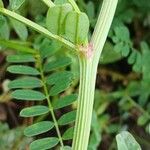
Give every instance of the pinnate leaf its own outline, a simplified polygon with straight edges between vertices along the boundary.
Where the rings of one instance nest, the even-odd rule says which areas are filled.
[[[39,75],[40,74],[38,70],[32,67],[21,65],[13,65],[7,68],[7,70],[11,73],[19,74],[30,75]]]
[[[68,113],[67,113],[60,117],[59,121],[58,119],[58,124],[60,125],[64,125],[74,122],[76,117],[76,111],[72,111]]]
[[[30,145],[30,150],[44,150],[52,148],[58,144],[59,140],[60,139],[53,137],[49,137],[51,138],[47,138],[39,139],[37,140],[32,142]]]
[[[139,144],[138,144],[134,138],[129,132],[125,131],[122,132],[116,136],[118,150],[141,150],[141,148]]]
[[[59,109],[67,106],[71,104],[75,101],[77,100],[77,94],[72,94],[64,97],[62,97],[55,102],[54,101],[53,108],[55,109]]]
[[[58,68],[61,68],[66,66],[70,64],[71,64],[71,59],[68,57],[62,57],[64,58],[60,58],[54,61],[52,61],[48,63],[44,66],[44,71],[46,72],[54,70]]]
[[[54,127],[54,123],[50,121],[41,121],[43,122],[36,123],[27,127],[24,131],[24,135],[30,137],[38,135],[46,132],[50,130]]]
[[[10,88],[8,89],[21,88],[33,88],[42,87],[42,80],[41,82],[38,78],[32,77],[24,77],[26,78],[17,79],[10,82],[8,86]]]
[[[11,55],[7,57],[7,61],[11,63],[22,63],[31,62],[35,62],[35,58],[31,55]]]
[[[32,90],[14,90],[16,91],[12,92],[12,94],[11,94],[13,98],[20,100],[25,100],[36,101],[40,101],[45,99],[45,95],[40,92]]]
[[[38,105],[36,106],[28,107],[21,110],[20,115],[22,117],[33,117],[45,114],[49,112],[49,108],[46,106]]]

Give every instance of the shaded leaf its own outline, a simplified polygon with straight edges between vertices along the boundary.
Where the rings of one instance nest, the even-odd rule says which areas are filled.
[[[70,112],[65,114],[59,118],[58,123],[60,125],[64,125],[74,122],[76,117],[76,111],[72,111]]]
[[[71,64],[71,59],[68,57],[64,57],[60,58],[54,61],[48,62],[50,63],[45,64],[44,69],[45,72],[51,71],[56,69],[59,68],[64,67],[70,64]]]
[[[8,86],[10,88],[8,89],[21,88],[33,88],[42,87],[42,83],[38,78],[32,77],[24,77],[26,78],[17,79],[10,82]]]
[[[21,100],[26,100],[35,101],[33,100],[37,101],[40,101],[45,99],[45,95],[40,92],[31,90],[14,90],[16,91],[12,92],[12,94],[11,94],[13,98]]]
[[[27,40],[28,35],[28,31],[26,26],[22,23],[16,20],[12,19],[10,19],[10,20],[15,31],[21,40],[25,41],[26,40]]]
[[[64,141],[65,140],[69,140],[74,138],[73,137],[74,127],[70,127],[72,128],[67,129],[64,133],[62,137]]]
[[[122,132],[116,136],[118,150],[141,150],[141,148],[139,144],[138,144],[134,138],[129,132],[125,131]]]
[[[20,8],[20,6],[26,1],[24,0],[10,0],[10,7],[12,10],[16,10]]]
[[[39,75],[40,74],[38,70],[32,67],[21,65],[13,65],[9,67],[8,66],[7,70],[12,73],[19,74],[32,75]]]
[[[31,55],[10,55],[8,56],[7,57],[7,61],[13,63],[20,63],[31,62],[35,62],[35,58]]]
[[[50,138],[46,138],[40,139],[33,141],[30,145],[30,150],[39,150],[37,149],[42,150],[43,150],[52,148],[58,144],[59,140],[58,138],[52,137]]]
[[[41,115],[45,114],[49,112],[49,108],[47,106],[37,105],[39,106],[34,106],[25,108],[21,110],[20,115],[22,117],[32,117]]]
[[[27,127],[26,129],[25,127],[24,134],[25,136],[30,137],[38,135],[46,132],[50,130],[54,127],[54,123],[50,121],[41,121],[43,122],[36,123]]]
[[[54,84],[60,84],[58,83],[62,81],[63,82],[64,82],[68,80],[69,81],[71,81],[73,78],[73,73],[68,71],[64,71],[62,72],[58,72],[54,73],[49,76],[48,76],[47,80],[47,84],[53,85]]]
[[[78,95],[76,94],[73,94],[66,96],[59,99],[55,102],[54,101],[53,108],[55,109],[59,109],[67,106],[71,104],[75,101],[77,100]]]

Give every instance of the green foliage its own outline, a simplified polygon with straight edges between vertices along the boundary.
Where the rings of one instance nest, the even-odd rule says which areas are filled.
[[[17,11],[20,7],[25,1],[26,0],[10,0],[10,8],[15,11],[16,9]]]
[[[44,149],[48,149],[52,148],[57,145],[59,141],[58,138],[52,137],[50,138],[45,138],[37,140],[31,143],[30,148],[31,150]]]
[[[41,121],[43,122],[36,123],[27,127],[24,131],[24,135],[28,136],[29,137],[35,136],[46,132],[50,130],[54,127],[54,123],[49,121]]]
[[[7,57],[7,61],[11,63],[22,63],[31,62],[35,62],[35,58],[31,55],[27,54],[25,55],[21,54],[23,55],[11,55]]]
[[[8,68],[7,70],[11,73],[19,74],[32,75],[39,75],[40,74],[38,70],[32,67],[21,65],[13,65],[9,67]]]
[[[70,87],[72,83],[74,78],[74,74],[70,71],[66,71],[66,67],[68,67],[73,61],[68,57],[64,57],[64,53],[59,56],[61,57],[57,57],[57,52],[62,46],[55,42],[52,42],[39,36],[35,42],[35,47],[39,50],[32,49],[27,46],[24,50],[24,46],[21,42],[18,48],[18,42],[12,41],[7,41],[2,40],[1,42],[4,46],[11,47],[16,50],[20,50],[21,53],[10,55],[7,58],[7,62],[15,64],[10,66],[6,69],[11,73],[19,75],[23,75],[23,77],[19,77],[9,83],[8,87],[13,90],[11,95],[14,99],[24,101],[33,101],[37,102],[37,105],[25,108],[21,110],[20,115],[21,116],[26,118],[31,117],[43,117],[49,113],[52,117],[52,121],[43,121],[37,122],[29,126],[24,130],[24,134],[29,137],[36,136],[44,133],[49,132],[55,128],[58,138],[53,137],[40,139],[36,140],[30,144],[30,149],[36,149],[40,147],[42,149],[46,147],[51,148],[55,147],[60,141],[60,143],[64,140],[61,136],[59,126],[66,125],[74,122],[76,116],[75,111],[69,112],[62,116],[57,120],[53,109],[59,111],[59,109],[69,106],[77,100],[77,96],[78,95],[74,94],[63,96],[58,95]],[[52,97],[55,96],[58,98],[54,101],[53,105],[49,97]],[[43,100],[46,100],[48,104],[47,106],[44,106]],[[50,51],[52,48],[52,52]]]
[[[0,7],[4,7],[3,2],[4,1],[0,0]]]
[[[11,19],[10,20],[12,25],[15,31],[21,40],[26,41],[28,36],[28,31],[26,27],[26,26],[18,21]]]
[[[22,117],[32,117],[39,116],[45,114],[49,112],[49,108],[46,106],[38,105],[36,106],[28,107],[21,110],[20,115]]]
[[[85,44],[86,42],[89,29],[89,20],[86,14],[84,13],[80,13],[73,11],[72,7],[71,5],[66,3],[67,4],[57,5],[53,7],[49,8],[46,19],[46,22],[48,30],[55,34],[60,35],[64,37],[72,42],[76,44]],[[51,21],[52,20],[54,21]]]
[[[9,89],[24,88],[33,88],[42,87],[42,83],[38,78],[32,77],[24,77],[26,78],[17,79],[10,82],[8,86],[9,88]]]
[[[129,132],[125,131],[122,132],[116,136],[117,143],[118,149],[119,150],[141,150],[141,149],[140,145],[136,142],[134,138]]]

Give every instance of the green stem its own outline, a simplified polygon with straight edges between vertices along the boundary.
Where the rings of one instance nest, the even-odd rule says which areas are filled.
[[[73,150],[86,150],[88,145],[90,128],[92,115],[93,106],[94,92],[95,81],[96,73],[94,76],[94,73],[92,71],[92,61],[90,61],[84,58],[85,59],[80,59],[80,85],[78,102],[77,111],[77,116],[75,124],[75,129],[73,141]]]
[[[89,58],[84,58],[79,55],[80,69],[80,81],[79,94],[77,110],[77,115],[75,124],[75,128],[73,142],[72,149],[75,150],[87,150],[90,133],[90,128],[91,124],[92,114],[94,99],[95,84],[96,76],[97,69],[100,56],[105,42],[113,19],[116,8],[116,7],[118,0],[104,0],[98,20],[91,41],[91,45],[93,45],[93,49],[87,49],[86,53],[91,53],[92,51],[92,56]]]
[[[50,100],[48,88],[46,84],[46,80],[44,74],[43,67],[42,66],[42,62],[40,57],[39,55],[38,61],[40,73],[41,79],[43,83],[44,92],[46,96],[47,101],[49,109],[50,112],[54,123],[54,125],[56,129],[57,134],[60,142],[61,147],[63,148],[64,146],[62,138],[59,127],[57,121],[57,119],[56,119],[54,111]]]
[[[45,3],[48,7],[52,7],[56,5],[50,0],[42,0],[44,4]]]
[[[79,8],[74,0],[68,0],[68,1],[72,6],[76,12],[81,13],[81,12]]]
[[[66,47],[69,49],[76,51],[76,46],[72,43],[69,41],[68,41],[65,39],[57,35],[53,34],[45,28],[41,26],[26,18],[14,12],[8,10],[4,8],[0,8],[0,13],[1,13],[12,18],[17,20],[32,28],[33,29],[47,37],[47,38],[55,40],[61,43]]]

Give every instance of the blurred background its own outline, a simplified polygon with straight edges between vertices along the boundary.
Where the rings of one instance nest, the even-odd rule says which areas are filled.
[[[113,23],[112,24],[99,64],[97,74],[94,109],[91,134],[89,146],[89,150],[117,150],[115,137],[121,130],[128,130],[140,144],[143,150],[150,150],[150,0],[119,0],[119,2]],[[29,122],[19,117],[20,110],[28,104],[17,102],[11,98],[10,92],[8,86],[9,81],[14,79],[17,77],[9,73],[6,70],[9,64],[6,61],[6,57],[11,54],[16,53],[10,48],[5,48],[0,46],[0,150],[28,150],[28,145],[33,139],[24,137],[23,133],[23,129]],[[41,35],[25,26],[4,16],[5,20],[1,26],[1,17],[0,20],[0,44],[2,39],[5,39],[6,41],[15,40],[25,43],[30,46],[37,47],[40,49],[51,49],[50,41],[46,39]],[[45,19],[47,8],[40,0],[26,0],[25,2],[17,12],[43,26],[45,26]],[[90,37],[94,29],[101,6],[102,0],[76,0],[81,10],[87,13],[91,24],[89,37]],[[71,57],[73,61],[70,68],[76,75],[76,80],[73,86],[71,86],[66,92],[77,92],[78,88],[79,70],[77,58],[70,52],[55,50],[57,53],[54,57],[67,55]],[[9,8],[11,7],[8,0],[3,0],[5,7]],[[57,115],[61,114],[66,110],[61,110]],[[55,0],[56,3],[59,3],[59,0]]]

